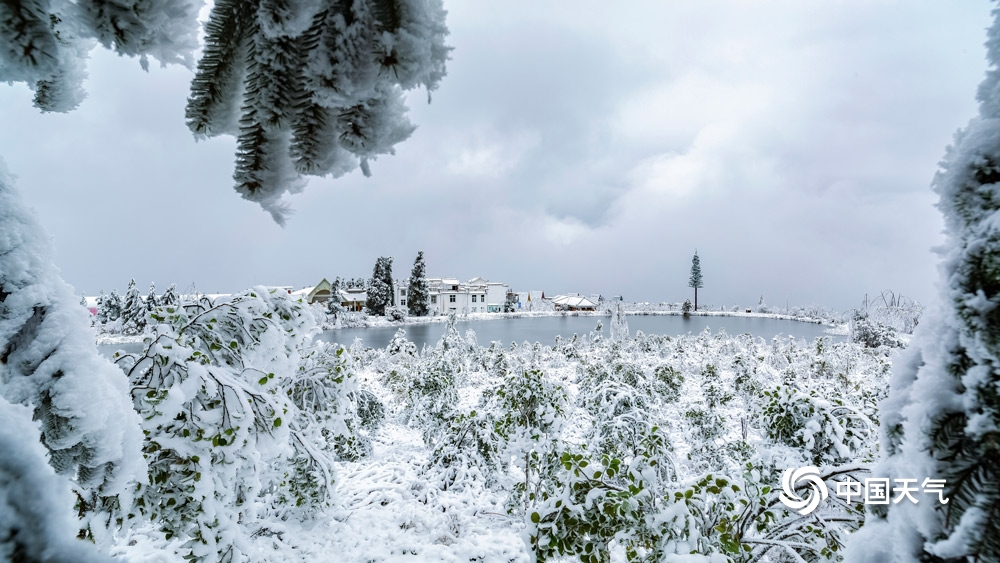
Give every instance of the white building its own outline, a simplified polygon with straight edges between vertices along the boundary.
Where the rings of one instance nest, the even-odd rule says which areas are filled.
[[[508,289],[508,285],[498,282],[491,282],[483,278],[477,277],[461,283],[457,278],[427,278],[429,293],[429,308],[432,315],[502,312]],[[396,304],[405,307],[407,302],[408,280],[397,280],[395,289]]]

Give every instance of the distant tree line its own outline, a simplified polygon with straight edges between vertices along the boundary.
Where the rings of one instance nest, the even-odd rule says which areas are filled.
[[[171,284],[162,295],[156,295],[155,284],[151,282],[146,296],[142,298],[133,277],[130,281],[123,298],[115,288],[107,296],[102,289],[96,300],[96,321],[102,325],[115,325],[123,334],[136,335],[143,333],[147,325],[150,313],[160,306],[170,307],[180,305],[181,300],[176,288],[176,284]],[[81,298],[81,305],[87,306],[86,298]]]

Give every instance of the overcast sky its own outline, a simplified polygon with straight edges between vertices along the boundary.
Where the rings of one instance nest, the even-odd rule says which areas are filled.
[[[334,276],[370,276],[377,255],[393,256],[396,277],[407,277],[417,250],[424,250],[430,276],[481,277],[507,283],[517,290],[618,294],[635,301],[678,301],[691,296],[687,284],[692,254],[698,249],[705,278],[700,303],[750,306],[763,294],[769,304],[856,306],[867,293],[890,289],[925,302],[933,300],[942,224],[929,183],[953,133],[976,112],[974,92],[986,68],[982,45],[989,20],[989,2],[842,1],[648,2],[479,2],[446,2],[452,54],[447,76],[428,106],[423,90],[408,97],[416,133],[392,155],[373,162],[371,179],[356,172],[336,180],[312,179],[304,192],[289,199],[296,212],[282,229],[254,204],[241,200],[232,187],[234,140],[228,137],[195,143],[182,117],[192,71],[177,67],[142,72],[137,61],[95,50],[89,63],[88,98],[75,113],[43,115],[34,110],[27,87],[0,85],[0,155],[52,237],[63,276],[83,293],[123,289],[133,276],[144,291],[150,281],[225,293],[257,284],[306,286]]]

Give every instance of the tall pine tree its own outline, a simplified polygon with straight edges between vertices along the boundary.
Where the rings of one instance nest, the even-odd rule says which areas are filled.
[[[373,274],[368,284],[366,306],[370,314],[384,316],[386,308],[394,305],[394,291],[391,266],[392,262],[392,257],[379,257],[373,269]]]
[[[414,263],[409,280],[407,295],[407,307],[410,315],[415,316],[427,316],[429,313],[429,290],[425,272],[425,265],[423,251],[419,251]]]
[[[124,334],[133,335],[141,334],[145,328],[147,311],[145,305],[142,301],[141,296],[136,286],[134,279],[130,279],[121,313],[122,323],[122,331]]]
[[[698,305],[697,293],[699,288],[703,287],[703,281],[700,263],[700,259],[696,251],[692,259],[692,264],[690,272],[689,286],[695,289],[694,299],[694,310],[697,311]]]
[[[176,290],[176,284],[171,284],[161,296],[158,304],[164,307],[177,307],[180,303],[180,299]]]
[[[147,313],[155,310],[159,304],[159,300],[155,292],[155,282],[151,282],[147,296],[145,300],[145,308]]]

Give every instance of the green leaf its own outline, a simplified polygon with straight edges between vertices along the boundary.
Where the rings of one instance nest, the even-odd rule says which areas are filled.
[[[268,379],[266,376],[264,376],[257,382],[261,385],[265,385],[267,383]]]
[[[280,427],[282,423],[282,419],[279,417],[275,419],[273,423],[274,427]]]
[[[540,521],[540,514],[537,512],[533,512],[530,517],[532,523],[538,524]]]

